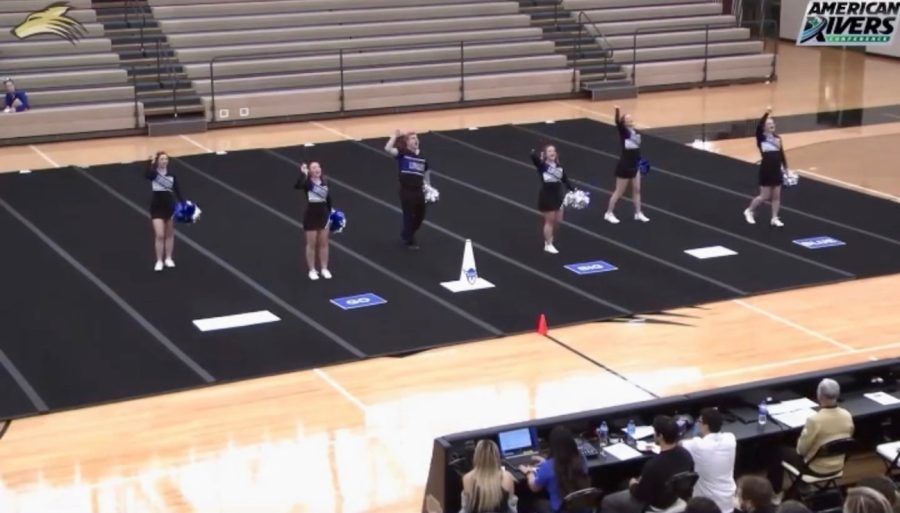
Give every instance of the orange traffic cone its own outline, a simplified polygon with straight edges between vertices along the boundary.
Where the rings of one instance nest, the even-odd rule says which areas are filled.
[[[537,332],[541,335],[546,336],[548,332],[548,328],[546,318],[544,314],[541,314],[539,318],[538,323]]]

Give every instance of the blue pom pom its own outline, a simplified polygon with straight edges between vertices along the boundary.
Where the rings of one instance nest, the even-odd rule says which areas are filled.
[[[649,161],[645,159],[641,159],[638,164],[638,168],[641,174],[645,175],[649,173],[651,169],[650,163]]]
[[[329,219],[329,228],[331,233],[341,233],[345,229],[347,222],[347,218],[343,211],[335,209],[332,209]]]
[[[181,223],[194,223],[200,218],[201,211],[197,205],[190,201],[183,201],[176,203],[176,204],[173,216],[175,221]]]

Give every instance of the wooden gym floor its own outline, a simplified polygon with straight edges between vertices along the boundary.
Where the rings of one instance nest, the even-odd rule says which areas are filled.
[[[420,509],[432,438],[445,433],[635,401],[658,395],[702,389],[900,355],[900,274],[700,306],[668,313],[656,319],[680,323],[598,323],[552,330],[551,336],[616,370],[628,381],[602,370],[546,337],[525,335],[438,349],[403,358],[384,358],[15,421],[0,444],[0,513],[86,512],[335,512],[414,512]],[[0,171],[139,160],[161,149],[176,155],[390,134],[395,127],[427,130],[586,117],[609,121],[612,104],[569,100],[541,103],[222,130],[182,137],[117,139],[1,148]],[[900,88],[886,86],[900,82],[900,62],[831,50],[799,49],[782,44],[777,83],[649,94],[621,104],[645,127],[661,127],[757,117],[768,104],[780,115],[900,104]],[[897,201],[900,183],[895,166],[900,140],[900,122],[784,135],[791,165],[825,180]],[[751,161],[758,159],[752,139],[712,142],[712,150]]]

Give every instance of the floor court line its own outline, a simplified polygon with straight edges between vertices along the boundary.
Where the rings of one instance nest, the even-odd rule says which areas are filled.
[[[564,220],[562,224],[590,237],[595,238],[622,249],[681,272],[702,280],[739,295],[747,295],[747,292],[734,286],[650,254],[626,244],[594,232],[574,223]],[[539,213],[535,209],[501,195],[475,186],[438,172],[431,170],[432,175],[443,179],[523,210],[535,213]],[[460,142],[443,134],[436,132],[432,135],[454,142]]]
[[[496,336],[502,335],[503,331],[487,322],[464,310],[395,273],[357,252],[332,239],[330,245],[345,253],[412,290],[436,302],[448,310],[462,317]],[[298,221],[269,206],[261,201],[214,177],[196,167],[182,160],[176,159],[179,164],[254,205],[266,211],[291,225],[303,230],[303,225]]]
[[[33,387],[6,354],[0,348],[0,364],[8,373],[18,385],[38,411],[43,413],[50,410],[44,401]]]
[[[180,135],[179,137],[184,140],[193,145],[203,150],[208,153],[214,153],[213,150],[201,144],[194,139],[186,135]]]
[[[338,382],[321,369],[317,368],[312,370],[316,375],[349,401],[359,408],[363,413],[368,413],[368,408],[362,401],[357,398]]]
[[[199,253],[203,255],[253,289],[295,317],[321,333],[329,339],[352,354],[361,358],[367,356],[364,352],[311,317],[305,314],[286,301],[216,255],[211,251],[181,232],[176,232],[176,236],[182,241]],[[124,204],[145,217],[149,217],[147,211],[102,181],[91,175],[83,169],[77,168],[77,172]]]
[[[794,322],[760,307],[751,304],[745,301],[737,299],[732,302],[766,317],[770,319],[795,329],[813,337],[831,344],[846,351],[854,351],[853,347],[838,341],[832,338]]]
[[[85,267],[74,257],[0,197],[0,207],[2,207],[35,235],[59,256],[97,287],[170,352],[203,379],[207,383],[213,383],[215,379],[211,374],[183,351],[102,280]]]
[[[29,145],[29,148],[39,155],[42,158],[55,168],[61,168],[61,166],[47,155],[47,154],[34,145]]]
[[[781,209],[802,216],[849,230],[896,245],[900,245],[900,241],[860,228],[803,211],[795,208],[782,205]],[[587,146],[575,142],[518,125],[509,125],[514,128],[548,139],[554,140],[564,144],[613,159],[618,160],[619,156],[608,152]],[[753,198],[753,195],[740,192],[695,178],[679,174],[663,168],[654,166],[654,170],[678,179],[689,181],[697,184],[749,200]]]
[[[310,121],[310,124],[324,130],[343,138],[347,140],[355,140],[357,139],[345,133],[344,133],[339,130],[322,123],[314,121]]]
[[[884,199],[896,202],[900,202],[900,197],[887,193],[879,191],[828,176],[819,174],[809,170],[799,170],[799,174],[802,176],[806,175],[814,177],[819,180],[836,184],[849,189],[861,192]]]
[[[547,281],[553,283],[593,302],[606,306],[628,316],[632,313],[629,309],[601,298],[579,288],[562,281],[552,276],[485,246],[480,243],[472,241],[474,248]],[[329,177],[330,181],[347,190],[395,212],[400,213],[401,209],[395,205],[374,196],[333,177]],[[464,243],[467,238],[455,232],[426,219],[423,224],[443,234]],[[263,150],[279,160],[298,166],[298,162],[271,149]],[[364,144],[358,143],[364,147],[376,151],[378,151]]]
[[[643,206],[669,216],[737,239],[764,249],[767,249],[787,257],[848,277],[856,277],[853,273],[832,267],[822,263],[791,253],[787,251],[721,228],[684,216],[646,202],[642,202]],[[443,133],[438,135],[450,139],[462,145],[481,152],[527,168],[532,169],[532,165],[526,163],[461,140],[456,139]],[[587,189],[591,189],[611,195],[612,191],[578,180],[571,180]],[[632,199],[624,197],[622,199],[631,203]]]

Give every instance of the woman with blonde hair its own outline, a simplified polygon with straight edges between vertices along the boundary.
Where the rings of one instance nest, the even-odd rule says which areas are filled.
[[[511,474],[502,468],[499,450],[496,444],[490,440],[482,440],[477,443],[474,453],[473,462],[473,469],[463,476],[462,513],[515,513],[517,500],[514,491],[514,480]]]
[[[864,487],[858,487],[849,489],[843,507],[843,513],[892,513],[892,506],[882,494],[870,488]]]

